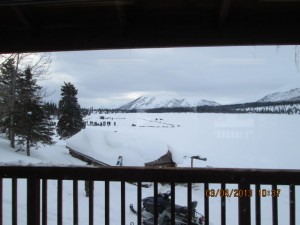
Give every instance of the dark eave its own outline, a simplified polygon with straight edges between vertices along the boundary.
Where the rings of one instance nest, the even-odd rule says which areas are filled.
[[[204,46],[258,45],[271,45],[290,44],[295,45],[300,43],[300,1],[296,0],[37,0],[0,0],[0,53],[19,52],[53,51],[132,48],[173,47]]]

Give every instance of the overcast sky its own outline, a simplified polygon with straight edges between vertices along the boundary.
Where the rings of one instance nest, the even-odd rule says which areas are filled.
[[[57,102],[60,98],[60,89],[64,82],[71,82],[78,90],[78,99],[81,107],[91,107],[120,106],[142,95],[176,95],[180,97],[187,97],[192,96],[201,99],[212,100],[222,104],[235,103],[248,99],[254,100],[274,91],[300,87],[300,74],[295,63],[295,52],[300,51],[294,46],[250,46],[248,47],[218,47],[147,49],[138,49],[99,51],[88,51],[52,53],[51,78],[42,84],[47,87],[48,92],[53,93],[47,100]]]

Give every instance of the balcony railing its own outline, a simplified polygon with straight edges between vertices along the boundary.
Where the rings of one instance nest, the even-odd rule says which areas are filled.
[[[48,180],[57,180],[57,201],[53,204],[57,204],[57,225],[63,225],[63,181],[68,180],[72,180],[73,192],[73,206],[69,206],[73,208],[73,224],[77,225],[79,212],[78,208],[79,204],[78,197],[78,181],[89,181],[90,188],[95,181],[103,181],[105,193],[104,203],[105,213],[105,225],[111,224],[110,217],[110,182],[120,182],[120,198],[121,203],[120,212],[120,220],[122,225],[126,225],[125,221],[127,204],[125,206],[126,193],[125,182],[133,182],[137,184],[137,224],[142,224],[142,217],[141,213],[142,187],[143,182],[153,182],[154,202],[154,224],[158,224],[157,201],[158,187],[158,183],[169,183],[171,191],[171,219],[170,224],[175,225],[175,184],[180,183],[187,183],[187,196],[188,218],[187,224],[191,224],[192,192],[192,184],[197,183],[204,183],[204,208],[205,224],[209,224],[210,218],[210,198],[205,190],[209,190],[211,184],[220,184],[220,190],[226,190],[226,185],[233,184],[238,184],[238,190],[250,190],[250,186],[255,185],[255,190],[253,194],[255,197],[255,225],[261,225],[261,193],[259,193],[261,185],[271,185],[273,190],[277,189],[278,185],[289,185],[289,220],[284,224],[296,225],[296,198],[295,187],[300,184],[300,170],[237,169],[203,168],[149,168],[127,167],[102,167],[98,168],[86,167],[45,167],[23,166],[0,166],[0,225],[3,225],[3,181],[6,179],[11,179],[11,200],[11,221],[12,225],[16,225],[18,220],[18,179],[25,179],[27,184],[27,225],[34,225],[40,224],[47,225],[48,210],[47,209],[49,203],[48,194]],[[251,201],[249,196],[240,196],[238,199],[238,208],[237,212],[239,225],[251,225]],[[89,224],[94,224],[94,190],[90,189],[88,202],[89,208],[88,212]],[[272,225],[278,225],[278,196],[272,197]],[[222,225],[226,224],[226,195],[221,196],[221,216],[220,220]]]

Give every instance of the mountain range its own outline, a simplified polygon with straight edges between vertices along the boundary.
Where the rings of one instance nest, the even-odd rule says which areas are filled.
[[[187,107],[208,106],[220,106],[220,104],[215,101],[211,101],[199,98],[193,97],[185,97],[163,96],[142,96],[120,107],[119,109],[124,110],[141,110],[159,108],[174,108]],[[266,95],[255,102],[265,103],[265,102],[300,101],[300,88],[295,88],[287,91],[276,92]]]
[[[258,100],[257,102],[271,102],[288,101],[299,101],[300,99],[300,88],[293,88],[295,89],[291,89],[288,91],[281,92],[277,92],[270,94],[269,94]]]
[[[120,107],[119,109],[125,110],[142,109],[164,108],[168,108],[187,107],[194,107],[207,105],[211,106],[215,106],[220,105],[220,104],[214,101],[210,101],[193,97],[194,98],[182,98],[167,96],[142,96]]]

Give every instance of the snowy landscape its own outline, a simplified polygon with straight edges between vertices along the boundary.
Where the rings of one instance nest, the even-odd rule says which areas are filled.
[[[190,156],[199,155],[207,158],[207,162],[194,160],[194,167],[247,168],[300,169],[299,156],[299,138],[300,124],[299,115],[236,114],[176,113],[155,114],[149,113],[104,114],[94,113],[84,118],[88,125],[84,131],[92,134],[93,139],[85,139],[81,144],[88,146],[85,150],[97,157],[106,156],[114,166],[117,162],[117,155],[122,154],[126,166],[139,165],[156,157],[158,151],[164,154],[167,150],[171,149],[178,167],[191,167]],[[9,148],[9,143],[3,136],[0,143],[1,165],[17,165],[24,166],[28,165],[45,166],[53,165],[62,166],[74,165],[83,166],[87,164],[70,156],[65,141],[54,138],[58,142],[53,146],[42,147],[38,150],[32,150],[31,157],[27,157],[23,152],[16,152]],[[120,224],[120,184],[116,182],[110,185],[110,218],[111,224]],[[72,224],[72,181],[64,181],[63,198],[63,224]],[[104,182],[95,182],[95,224],[104,224]],[[287,186],[277,186],[282,190],[278,199],[279,213],[279,224],[287,224],[289,220],[289,192]],[[23,179],[18,181],[18,224],[26,224],[26,196],[22,193],[26,192],[26,183]],[[126,183],[126,224],[136,223],[136,216],[130,212],[129,207],[131,203],[137,206],[136,199],[137,187]],[[11,224],[11,179],[4,179],[4,204],[3,208],[4,224]],[[49,180],[48,198],[52,200],[48,207],[48,224],[56,224],[56,188],[57,182]],[[85,195],[83,180],[79,185],[79,218],[80,224],[88,224],[88,199]],[[238,224],[237,198],[226,198],[228,224]],[[210,225],[220,224],[220,198],[210,198]],[[262,201],[262,224],[272,224],[271,197],[264,197]],[[203,184],[195,184],[193,188],[193,200],[198,201],[197,212],[204,213]],[[176,186],[176,204],[186,205],[186,186]],[[153,195],[153,188],[143,188],[142,198]],[[111,122],[111,126],[90,126],[91,122]],[[300,188],[296,186],[296,207],[300,206]],[[254,197],[252,197],[252,221],[255,221]],[[159,192],[169,191],[168,185],[159,186]],[[95,145],[95,139],[102,139],[104,144],[100,146]],[[220,184],[211,184],[209,188],[220,188]],[[237,188],[237,185],[227,185],[226,188]],[[144,154],[138,154],[140,150],[145,150]],[[300,218],[296,217],[298,225],[300,222]],[[139,155],[132,160],[132,155]],[[270,189],[270,185],[264,187]],[[300,209],[296,208],[296,212]]]
[[[123,50],[62,53],[57,53],[49,70],[52,59],[48,54],[22,54],[0,55],[0,166],[17,166],[21,171],[24,166],[47,167],[79,167],[118,166],[119,169],[135,166],[142,167],[162,161],[178,168],[220,168],[247,169],[255,172],[255,169],[273,169],[300,170],[299,136],[300,126],[300,89],[299,62],[300,48],[289,46],[275,49],[267,47],[237,47]],[[112,181],[109,186],[110,208],[110,225],[121,225],[121,183]],[[94,224],[105,224],[105,182],[94,181]],[[290,191],[288,185],[278,185],[278,224],[283,225],[290,223]],[[3,190],[3,225],[12,225],[13,200],[12,196],[13,182],[2,172]],[[73,224],[73,181],[63,180],[63,225]],[[25,179],[18,179],[17,218],[18,224],[27,224],[27,184]],[[48,180],[48,225],[57,224],[58,181]],[[132,204],[137,209],[137,186],[132,183],[126,183],[126,225],[137,225],[137,216],[128,207]],[[78,187],[79,209],[79,224],[84,225],[89,223],[89,199],[86,195],[86,182],[81,180]],[[221,221],[221,197],[209,197],[209,225],[219,225]],[[227,225],[238,225],[238,197],[226,197],[226,215]],[[261,225],[272,225],[272,196],[261,197]],[[192,184],[192,201],[198,201],[196,211],[204,215],[204,198],[206,191],[203,183]],[[175,201],[178,205],[187,206],[187,184],[176,184]],[[154,195],[153,184],[143,184],[142,198]],[[300,200],[300,188],[298,184],[295,188],[296,200],[296,215],[299,210]],[[251,196],[251,223],[255,222],[255,196]],[[170,184],[159,184],[158,193],[170,192]],[[217,190],[222,187],[217,183],[210,183],[208,188]],[[225,184],[228,190],[238,189],[238,184]],[[272,190],[272,185],[261,185],[261,189]],[[300,225],[300,218],[297,214],[295,223]],[[251,188],[254,194],[255,185],[251,183]],[[82,179],[89,179],[88,174]],[[53,77],[48,77],[53,71]]]

